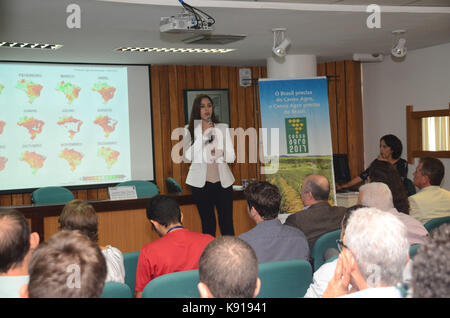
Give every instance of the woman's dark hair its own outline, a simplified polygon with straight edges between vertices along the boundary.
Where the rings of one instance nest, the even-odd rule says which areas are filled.
[[[393,199],[393,203],[396,209],[400,212],[407,214],[409,214],[409,207],[408,195],[406,190],[401,179],[400,175],[395,167],[390,163],[386,161],[374,160],[369,168],[369,174],[370,182],[380,182],[384,183],[388,186],[391,191]]]
[[[401,156],[403,148],[402,144],[399,138],[394,135],[390,134],[389,134],[380,138],[380,143],[382,139],[386,144],[386,145],[390,147],[392,151],[392,157],[393,159],[397,159]]]
[[[99,241],[98,240],[98,218],[95,210],[92,205],[82,200],[73,200],[67,203],[64,207],[61,214],[58,219],[60,226],[60,230],[78,230],[85,235],[95,242]]]
[[[194,99],[189,122],[188,129],[190,133],[191,141],[191,145],[194,141],[194,122],[195,120],[199,120],[201,119],[200,112],[201,107],[200,107],[202,99],[206,98],[210,100],[211,104],[213,104],[211,97],[205,94],[199,94],[201,95],[197,95],[195,99]],[[213,108],[211,119],[213,123],[218,123],[219,121],[215,114]]]

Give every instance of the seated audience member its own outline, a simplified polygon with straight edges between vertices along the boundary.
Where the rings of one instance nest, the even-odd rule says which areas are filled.
[[[278,220],[278,216],[281,200],[281,196],[277,187],[267,182],[253,182],[244,191],[248,205],[248,210],[250,217],[255,221],[256,226],[249,231],[240,235],[239,238],[247,242],[254,250],[260,263],[283,260],[300,259],[309,260],[309,250],[308,243],[304,234],[297,228],[283,224]]]
[[[361,186],[359,189],[359,194],[358,203],[370,207],[374,207],[386,212],[388,212],[399,218],[404,224],[406,226],[408,238],[410,245],[419,244],[423,244],[428,233],[423,224],[409,215],[399,212],[394,208],[391,191],[386,184],[378,182],[374,182]]]
[[[159,276],[174,272],[197,269],[200,257],[206,245],[214,239],[211,235],[193,232],[183,228],[182,224],[183,216],[176,201],[172,198],[162,195],[158,195],[151,199],[147,207],[147,217],[151,223],[153,229],[160,237],[160,238],[145,245],[141,250],[138,261],[136,279],[136,297],[141,297],[145,287],[150,281]]]
[[[65,205],[58,220],[61,230],[78,230],[90,238],[94,242],[98,243],[98,220],[96,212],[92,205],[82,200],[72,200]],[[105,246],[99,246],[105,258],[107,266],[107,272],[106,283],[111,281],[124,283],[125,274],[123,254],[116,248],[109,245]]]
[[[18,298],[21,286],[28,283],[29,278],[28,273],[28,264],[30,260],[32,251],[39,245],[39,235],[36,233],[30,233],[30,228],[26,219],[23,214],[16,210],[5,210],[0,212],[0,298]]]
[[[409,201],[411,208],[410,215],[424,224],[431,219],[450,216],[450,192],[440,187],[445,172],[443,164],[439,159],[426,157],[421,159],[414,173],[414,184],[419,190],[417,194],[409,197]]]
[[[314,272],[312,282],[305,295],[304,298],[321,298],[335,272],[337,261],[337,257],[335,260],[324,263],[321,267]],[[344,236],[349,217],[353,214],[353,212],[361,208],[363,208],[366,206],[359,205],[355,205],[347,209],[342,220],[341,227],[341,240]],[[330,258],[339,255],[339,251],[334,252],[333,249],[328,249],[325,253],[332,255]]]
[[[46,242],[41,244],[33,253],[29,266],[29,273],[30,277],[28,285],[24,285],[21,289],[21,297],[26,298],[98,298],[102,296],[107,270],[105,259],[98,245],[79,231],[70,231],[64,230],[55,234]]]
[[[324,175],[310,174],[303,180],[301,198],[304,205],[304,209],[289,216],[286,220],[285,224],[299,228],[307,236],[310,252],[316,240],[322,235],[340,228],[341,221],[346,211],[346,207],[341,207],[331,206],[328,202],[330,187],[328,179]]]
[[[378,156],[375,160],[379,160],[388,162],[394,166],[398,172],[404,185],[406,191],[408,191],[407,175],[408,171],[408,162],[401,158],[403,147],[400,139],[396,135],[388,134],[381,137],[379,145],[380,152]],[[335,187],[339,190],[345,188],[349,188],[354,186],[368,179],[369,175],[370,166],[358,176],[354,178],[350,181],[345,184],[340,186],[338,185]],[[415,193],[415,189],[411,189],[411,194]]]
[[[401,282],[404,269],[409,259],[409,244],[405,225],[396,217],[388,212],[384,212],[375,208],[362,208],[353,212],[348,221],[343,240],[338,242],[341,249],[337,262],[335,272],[325,292],[324,297],[376,298],[398,298],[402,296],[396,285]]]
[[[450,298],[450,224],[444,224],[433,230],[430,236],[425,244],[419,248],[413,262],[412,273],[412,279],[411,286],[414,297],[423,298]]]
[[[199,261],[199,278],[198,289],[202,298],[249,298],[256,297],[260,291],[261,282],[258,276],[258,263],[256,255],[251,246],[244,241],[236,237],[228,236],[222,236],[209,243],[203,252]]]
[[[386,184],[390,189],[392,194],[394,207],[400,212],[408,214],[410,209],[408,198],[408,194],[404,186],[400,176],[397,170],[393,165],[386,161],[379,160],[375,160],[369,167],[369,176],[368,178],[369,182],[380,182]]]

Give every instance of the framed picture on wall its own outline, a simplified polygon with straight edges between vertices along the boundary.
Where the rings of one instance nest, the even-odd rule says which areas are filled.
[[[228,124],[229,126],[231,125],[230,118],[229,95],[229,89],[184,89],[184,102],[185,124],[188,125],[189,121],[194,99],[199,95],[206,94],[212,99],[213,103],[214,112],[219,121],[219,122]]]

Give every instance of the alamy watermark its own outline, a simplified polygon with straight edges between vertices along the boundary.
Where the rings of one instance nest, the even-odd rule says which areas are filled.
[[[69,4],[66,8],[66,13],[70,13],[69,14],[66,20],[66,24],[67,28],[72,29],[76,28],[79,29],[81,28],[81,9],[79,5],[74,3],[73,4]]]
[[[252,127],[246,129],[240,128],[230,128],[220,129],[216,127],[208,128],[203,134],[200,120],[195,120],[194,139],[192,143],[192,137],[188,129],[180,127],[173,130],[171,134],[171,140],[179,142],[172,147],[171,154],[172,161],[177,164],[184,162],[191,163],[210,163],[214,162],[221,163],[247,163],[245,145],[247,137],[249,141],[248,154],[248,163],[258,163],[258,158],[264,165],[261,169],[261,174],[272,174],[278,171],[280,151],[279,138],[279,128],[259,128],[259,139],[257,129]],[[235,137],[237,138],[236,153],[234,151],[234,142]],[[260,147],[258,152],[258,143]]]
[[[68,277],[66,281],[66,283],[67,287],[71,289],[76,288],[81,288],[81,270],[79,265],[77,264],[72,264],[67,267],[66,271],[67,273],[71,273]]]

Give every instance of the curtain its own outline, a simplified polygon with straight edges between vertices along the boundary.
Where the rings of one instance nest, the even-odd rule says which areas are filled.
[[[450,151],[450,143],[449,116],[443,116],[441,117],[430,117],[422,118],[422,143],[424,151]]]

